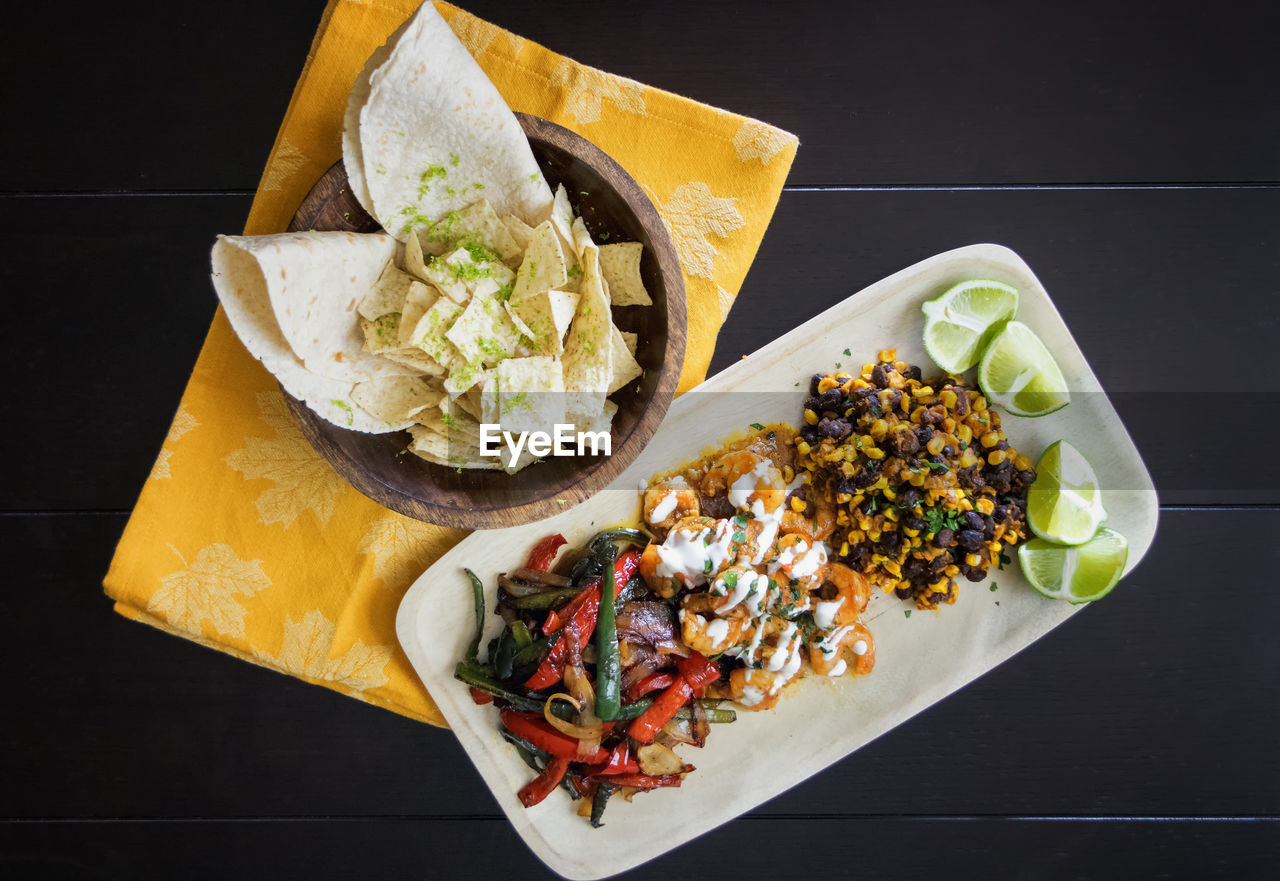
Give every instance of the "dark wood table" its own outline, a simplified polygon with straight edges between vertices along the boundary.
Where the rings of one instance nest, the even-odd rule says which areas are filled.
[[[866,284],[937,251],[984,240],[1013,246],[1039,274],[1127,423],[1161,491],[1161,525],[1148,559],[1115,593],[996,670],[820,775],[738,820],[632,873],[634,877],[1273,878],[1280,855],[1280,307],[1280,16],[1274,3],[859,3],[641,2],[630,4],[473,0],[471,11],[588,63],[793,130],[803,144],[765,243],[719,340],[713,373]],[[99,582],[167,428],[215,307],[206,260],[215,233],[238,231],[324,4],[318,0],[224,0],[220,4],[15,4],[3,17],[0,279],[8,317],[0,367],[7,389],[2,452],[0,637],[10,671],[0,726],[0,873],[8,878],[377,878],[549,876],[512,832],[452,735],[127,622],[111,613]]]

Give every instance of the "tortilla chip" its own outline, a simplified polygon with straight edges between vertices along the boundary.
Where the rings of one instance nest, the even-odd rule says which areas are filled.
[[[378,355],[399,348],[399,330],[401,319],[401,313],[393,312],[382,315],[375,322],[363,317],[359,320],[365,337],[365,347],[369,351]]]
[[[454,213],[447,215],[434,225],[428,235],[433,241],[445,241],[452,246],[474,247],[479,246],[490,250],[497,254],[499,260],[506,261],[521,257],[524,249],[520,247],[508,228],[498,216],[487,199],[481,199]]]
[[[460,441],[453,441],[429,427],[418,425],[411,425],[407,427],[414,439],[409,449],[418,456],[434,463],[456,468],[496,470],[502,467],[498,458],[479,456],[479,448]]]
[[[578,422],[574,425],[579,432],[611,432],[613,419],[617,412],[619,406],[611,400],[606,400],[601,411],[588,419]]]
[[[366,319],[375,320],[386,314],[401,312],[411,283],[415,280],[413,276],[398,269],[389,262],[374,287],[361,301],[358,308],[360,315]]]
[[[508,307],[528,329],[527,336],[535,353],[554,355],[560,355],[564,352],[563,338],[573,319],[581,295],[562,291],[548,290],[527,298],[513,306],[508,302]]]
[[[421,374],[435,378],[442,378],[448,374],[448,369],[427,353],[416,347],[405,347],[379,353],[384,357],[396,363],[412,368]]]
[[[626,341],[617,327],[611,324],[611,356],[613,373],[608,391],[610,395],[643,373],[642,369],[628,348]]]
[[[602,410],[613,375],[611,310],[592,253],[588,249],[584,254],[584,281],[577,310],[564,345],[563,370],[568,397],[567,412],[572,422],[588,419]]]
[[[504,307],[497,284],[490,280],[485,284],[478,285],[466,308],[446,334],[465,360],[471,364],[492,366],[515,355],[520,342],[520,335]]]
[[[638,344],[638,334],[633,332],[619,331],[623,339],[628,352],[634,357],[636,353]]]
[[[562,365],[558,359],[546,355],[509,359],[499,364],[496,370],[498,389],[499,422],[504,430],[515,433],[537,431],[553,433],[555,424],[565,422],[565,401]]]
[[[398,376],[384,378],[357,384],[352,388],[351,399],[375,418],[385,421],[389,425],[395,424],[402,428],[411,423],[414,416],[425,409],[437,406],[445,394],[418,377]]]
[[[424,252],[418,236],[414,235],[407,238],[404,247],[404,266],[407,273],[424,282],[430,282],[431,279],[427,269]]]
[[[419,348],[445,367],[450,367],[462,358],[446,335],[464,310],[450,299],[442,296],[438,298],[415,325],[410,335],[409,345]]]
[[[640,264],[644,246],[638,242],[625,242],[601,246],[599,250],[599,259],[601,272],[608,286],[612,304],[617,306],[652,305],[652,300],[644,286],[640,272]]]
[[[404,347],[415,345],[415,334],[419,321],[441,297],[433,287],[415,280],[411,282],[403,306],[399,327],[398,345]]]
[[[519,218],[513,215],[508,215],[501,218],[519,248],[522,256],[527,249],[532,238],[534,230],[529,225]]]
[[[511,300],[516,303],[546,290],[562,289],[568,279],[565,257],[557,234],[551,221],[545,221],[536,228],[517,275]]]
[[[565,248],[572,248],[575,256],[580,255],[580,249],[575,242],[573,233],[574,215],[564,184],[560,184],[556,190],[550,216],[550,220],[559,235]]]

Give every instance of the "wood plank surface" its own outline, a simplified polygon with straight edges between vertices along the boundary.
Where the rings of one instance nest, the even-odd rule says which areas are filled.
[[[810,866],[831,878],[931,878],[945,862],[945,877],[957,881],[988,881],[993,878],[1063,881],[1105,877],[1238,880],[1267,878],[1280,854],[1277,822],[1117,821],[1050,822],[999,818],[878,818],[811,817],[794,819],[746,818],[727,824],[693,843],[617,878],[772,878]],[[523,879],[556,879],[528,852],[505,820],[394,818],[319,819],[265,823],[150,821],[0,824],[0,851],[9,855],[6,865],[29,876],[50,879],[104,879],[170,877],[177,867],[188,881],[265,877],[394,879],[519,877]],[[1132,875],[1114,875],[1117,865],[1133,867]]]
[[[802,0],[787,5],[669,0],[622,4],[473,0],[465,9],[588,64],[789,129],[803,142],[791,180],[794,185],[955,184],[1280,181],[1280,116],[1272,111],[1280,61],[1273,45],[1280,23],[1277,5],[1256,0],[1218,4],[1083,1],[1051,7],[1013,2],[836,3]],[[0,192],[252,189],[258,180],[323,8],[323,0],[225,0],[215,7],[129,15],[108,3],[22,4],[3,23],[6,44],[20,48],[0,58],[0,98],[23,132],[0,147]]]
[[[1247,467],[1224,467],[1221,435],[1190,416],[1190,401],[1225,415],[1246,413],[1257,437],[1280,431],[1280,315],[1273,306],[1280,279],[1280,189],[1078,190],[787,192],[718,342],[713,373],[868,284],[932,254],[981,240],[1005,244],[1022,254],[1044,283],[1134,437],[1165,503],[1280,503],[1280,457],[1254,457]],[[0,347],[0,372],[18,380],[9,397],[19,411],[43,414],[0,433],[0,457],[15,464],[0,510],[127,510],[132,506],[167,429],[216,303],[207,275],[208,251],[216,233],[241,229],[249,198],[237,196],[165,197],[0,198],[0,234],[13,249],[0,268],[0,283],[7,291],[44,291],[56,279],[62,305],[57,333],[31,333],[20,347]],[[60,479],[48,479],[55,462]]]
[[[1280,815],[1280,756],[1271,746],[1280,724],[1280,705],[1268,698],[1280,681],[1280,656],[1273,648],[1280,593],[1273,589],[1280,549],[1265,541],[1238,542],[1237,535],[1270,535],[1280,528],[1280,509],[1223,511],[1167,510],[1148,559],[1105,602],[1087,610],[1004,665],[865,748],[752,813],[767,817],[912,815],[1229,816]],[[108,601],[94,590],[126,518],[119,515],[0,516],[0,545],[27,550],[7,563],[22,591],[0,593],[0,638],[16,658],[31,659],[29,673],[10,683],[10,701],[24,710],[0,720],[0,817],[89,818],[120,817],[499,816],[497,806],[451,734],[242,662],[110,614]],[[1218,548],[1238,546],[1230,586],[1222,582]],[[57,643],[32,622],[57,622]],[[1223,602],[1224,589],[1239,602]]]

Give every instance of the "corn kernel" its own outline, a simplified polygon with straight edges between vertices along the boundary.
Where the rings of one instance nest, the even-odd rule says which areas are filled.
[[[946,445],[946,439],[940,434],[935,433],[926,444],[926,448],[929,453],[936,456],[942,453],[943,449]]]
[[[901,374],[895,372],[889,374],[889,387],[895,389],[901,389],[905,387],[906,381]]]
[[[1003,462],[1007,456],[1007,452],[1003,450],[993,450],[988,454],[987,459],[988,463],[992,465],[997,465]]]
[[[786,483],[790,484],[794,478],[794,469],[789,465],[784,467],[782,473]]]
[[[966,424],[961,424],[955,428],[955,436],[960,445],[967,446],[972,439],[972,430],[970,426]]]
[[[897,510],[893,508],[888,508],[884,513],[884,515],[888,520],[896,522],[899,517]]]
[[[837,387],[837,381],[832,377],[828,376],[820,380],[817,387],[819,395],[832,389]]]
[[[943,405],[949,409],[955,408],[957,403],[957,397],[954,391],[950,389],[944,389],[940,395],[940,399]]]
[[[839,510],[836,515],[836,520],[838,525],[843,526],[849,525],[849,516],[845,510]]]
[[[869,433],[875,441],[883,440],[888,430],[888,423],[883,418],[874,420],[869,428]]]
[[[965,556],[965,561],[968,566],[975,567],[981,565],[982,559],[980,555],[976,553],[971,553]]]
[[[839,556],[843,557],[847,557],[849,553],[849,543],[845,540],[841,545],[839,553]]]
[[[977,500],[975,504],[976,509],[982,514],[989,515],[994,511],[994,504],[991,499],[983,497]]]
[[[869,380],[875,366],[874,364],[864,364],[861,371],[864,378]]]
[[[850,383],[850,387],[856,389],[871,388],[871,384],[863,379],[859,378],[853,378]]]
[[[861,529],[849,530],[847,537],[849,541],[855,543],[859,543],[865,540],[865,534]]]
[[[866,536],[869,541],[876,542],[880,541],[881,534],[879,530],[869,529],[866,532]]]
[[[884,569],[896,577],[900,577],[901,573],[901,567],[897,562],[890,560],[886,560],[883,564]]]
[[[972,409],[980,413],[984,413],[987,411],[988,407],[986,399],[981,395],[977,395],[971,399],[971,405]]]
[[[960,573],[959,567],[953,564],[945,567],[944,572],[947,576],[953,578]]]
[[[797,442],[797,450],[802,456],[807,455],[811,452],[811,446],[807,441],[801,440]]]
[[[919,536],[919,530],[914,529],[904,526],[902,532],[909,537],[914,538]]]
[[[850,503],[851,507],[855,507],[861,504],[865,500],[865,496],[861,493],[859,493],[854,495],[854,496]]]
[[[897,359],[897,351],[895,347],[890,349],[879,350],[877,354],[878,361],[882,363],[889,364],[893,362]]]
[[[850,493],[838,493],[836,499],[837,503],[842,505],[848,503],[852,497]]]
[[[810,425],[814,425],[818,423],[819,419],[818,415],[812,409],[804,409],[804,420]]]
[[[791,509],[798,513],[803,513],[807,508],[807,503],[803,500],[795,496],[792,496],[789,502]]]
[[[891,501],[896,500],[897,496],[896,492],[894,491],[892,487],[886,487],[883,492],[884,496]]]
[[[927,476],[922,472],[914,472],[909,479],[909,483],[913,486],[918,488],[923,486]]]
[[[931,397],[934,393],[933,387],[928,386],[921,386],[916,393],[916,397]]]
[[[866,448],[862,451],[868,458],[876,460],[882,459],[885,455],[884,452],[877,447],[871,446],[872,447]]]
[[[1014,466],[1020,471],[1030,470],[1033,467],[1031,462],[1024,454],[1019,454],[1014,457]]]
[[[883,491],[888,485],[888,479],[882,475],[872,487],[873,490]]]
[[[911,422],[916,424],[920,424],[924,413],[926,409],[924,406],[916,406],[911,412],[909,417]]]
[[[986,448],[993,448],[999,441],[999,436],[993,431],[988,431],[980,437],[980,444]],[[806,410],[806,418],[808,412]]]

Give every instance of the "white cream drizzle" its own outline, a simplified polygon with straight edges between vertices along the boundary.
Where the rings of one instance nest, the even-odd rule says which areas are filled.
[[[649,516],[649,522],[652,524],[658,524],[667,519],[675,510],[678,503],[678,498],[676,492],[668,492],[660,498],[658,502],[653,508]]]
[[[844,597],[839,597],[831,601],[819,601],[816,605],[814,611],[814,622],[819,629],[826,630],[832,626],[835,617],[844,602]]]

